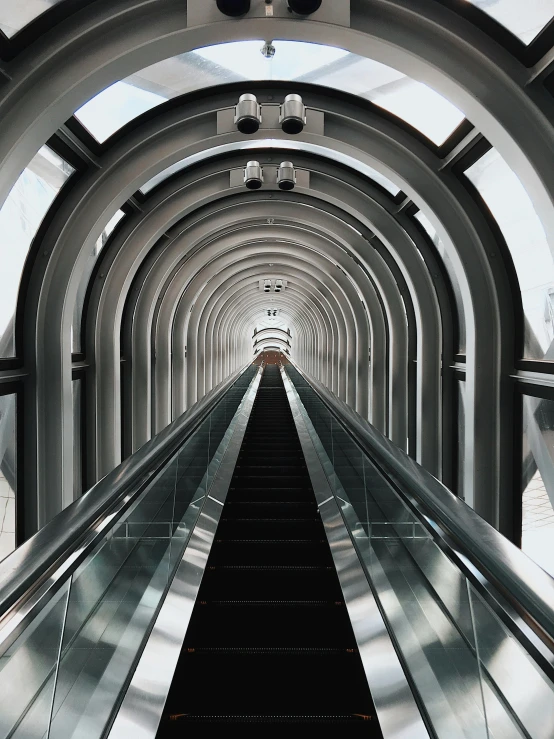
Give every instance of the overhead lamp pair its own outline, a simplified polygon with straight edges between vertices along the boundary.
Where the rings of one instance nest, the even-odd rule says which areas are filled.
[[[270,279],[264,279],[264,292],[270,292],[272,283]],[[281,292],[283,285],[282,279],[277,279],[275,282],[275,292]],[[273,315],[276,315],[275,311]],[[269,316],[270,311],[268,311]]]
[[[244,183],[247,189],[255,190],[261,188],[264,181],[263,169],[258,161],[249,161],[246,166],[244,172]],[[277,171],[277,185],[282,190],[289,191],[295,188],[296,180],[296,174],[293,163],[289,161],[286,161],[281,163]]]
[[[216,0],[216,4],[219,11],[228,16],[233,17],[239,17],[249,12],[251,7],[251,0]],[[322,4],[322,0],[287,0],[289,11],[299,15],[306,16],[311,14],[318,10]]]
[[[262,121],[261,108],[255,95],[248,92],[240,96],[238,103],[235,107],[235,114],[234,121],[240,133],[250,135],[258,131]],[[300,134],[306,124],[306,110],[301,96],[297,94],[290,94],[285,97],[283,104],[280,106],[279,123],[286,134],[294,135]]]

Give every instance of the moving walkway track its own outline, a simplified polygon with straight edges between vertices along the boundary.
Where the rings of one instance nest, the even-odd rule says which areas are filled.
[[[551,739],[554,735],[554,581],[377,431],[315,381],[289,365],[250,366],[224,382],[0,564],[0,739],[143,738],[205,735],[211,724],[228,726],[246,735],[303,735],[311,728],[332,726],[348,736],[459,739]]]

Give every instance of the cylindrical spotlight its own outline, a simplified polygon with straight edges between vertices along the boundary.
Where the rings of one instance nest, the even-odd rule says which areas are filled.
[[[295,135],[300,133],[303,129],[306,122],[306,116],[305,107],[301,96],[297,94],[290,94],[286,96],[284,101],[280,108],[279,122],[282,128],[285,133]]]
[[[249,161],[244,171],[244,181],[246,188],[253,190],[261,188],[263,181],[263,170],[258,161]]]
[[[240,96],[237,106],[235,108],[235,114],[234,121],[239,131],[244,134],[252,134],[258,131],[262,120],[261,111],[261,107],[258,103],[256,96],[252,94],[247,93]]]
[[[278,187],[282,190],[289,191],[295,188],[296,180],[296,175],[293,163],[289,161],[286,161],[281,163],[277,172],[277,181]]]
[[[317,11],[320,7],[322,3],[322,0],[288,0],[288,5],[291,11],[299,15],[309,15]]]
[[[271,280],[267,279],[265,280],[264,281],[264,292],[270,292],[271,288]],[[268,315],[270,315],[270,311],[268,311]]]
[[[244,15],[250,10],[251,0],[216,0],[217,7],[219,11],[228,16],[237,17]]]

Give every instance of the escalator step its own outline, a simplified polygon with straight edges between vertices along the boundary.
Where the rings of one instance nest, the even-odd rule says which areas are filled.
[[[198,614],[192,618],[187,635],[187,643],[201,645],[205,644],[206,634],[210,633],[210,646],[233,648],[246,644],[254,648],[345,648],[344,637],[344,630],[349,624],[347,611],[343,603],[323,603],[300,601],[287,603],[266,601],[247,602],[208,602],[198,609]]]
[[[267,538],[276,540],[296,538],[305,539],[321,539],[321,521],[317,519],[293,519],[289,518],[275,519],[240,519],[234,518],[222,520],[218,528],[217,538],[230,539],[249,539],[256,538],[263,539]]]
[[[332,563],[327,542],[323,540],[283,539],[279,540],[218,540],[214,558],[209,561],[216,566],[225,563],[231,565],[241,565],[255,562],[260,565],[314,565],[329,561],[330,566]]]
[[[210,723],[231,723],[235,724],[243,722],[247,724],[256,723],[303,724],[343,724],[360,723],[375,720],[375,716],[367,716],[359,714],[342,715],[320,715],[304,716],[294,715],[262,716],[258,715],[246,716],[238,715],[234,716],[182,714],[175,714],[169,718],[173,721],[186,721],[187,724],[195,722]]]
[[[240,652],[221,650],[210,652],[189,652],[187,648],[182,654],[174,679],[174,685],[181,685],[180,696],[170,696],[167,707],[169,714],[192,712],[199,714],[253,715],[299,714],[320,715],[329,712],[329,700],[324,697],[332,695],[333,714],[373,713],[359,708],[367,705],[367,687],[357,651],[346,652],[307,651],[301,654],[294,652]]]

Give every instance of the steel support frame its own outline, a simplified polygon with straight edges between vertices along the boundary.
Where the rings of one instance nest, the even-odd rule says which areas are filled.
[[[437,163],[431,168],[427,161],[421,168],[418,163],[421,159],[422,152],[418,152],[419,156],[419,160],[414,150],[418,148],[411,139],[409,149],[410,157],[404,156],[404,162],[399,161],[399,156],[406,153],[406,146],[403,147],[397,140],[393,142],[385,138],[377,128],[371,129],[371,133],[368,138],[368,129],[360,123],[354,124],[350,117],[339,116],[334,110],[327,114],[330,123],[329,127],[330,131],[335,137],[331,136],[331,142],[325,136],[326,145],[362,159],[363,158],[374,167],[379,168],[389,175],[393,172],[393,177],[398,181],[399,177],[406,186],[404,189],[413,195],[413,200],[421,204],[426,213],[430,213],[429,208],[425,204],[422,199],[424,192],[426,200],[436,213],[440,214],[441,221],[439,222],[438,217],[432,214],[435,221],[439,226],[446,244],[455,252],[453,245],[448,232],[443,224],[446,222],[451,226],[449,230],[453,233],[456,231],[456,226],[462,226],[458,231],[460,238],[459,244],[463,242],[462,235],[470,237],[465,245],[467,253],[463,262],[468,273],[471,260],[468,253],[473,251],[472,258],[479,254],[479,261],[483,264],[483,257],[481,244],[483,240],[483,233],[482,229],[477,230],[475,227],[474,219],[468,216],[468,211],[463,208],[459,198],[455,198],[455,203],[453,200],[454,193],[450,191],[458,189],[462,201],[467,199],[467,195],[459,183],[455,182],[453,176],[450,175],[450,189],[444,185],[448,180],[448,173],[440,173],[438,165],[438,159],[436,156]],[[499,391],[499,377],[503,374],[498,372],[497,342],[493,343],[494,352],[482,346],[483,341],[480,343],[476,342],[474,347],[469,347],[475,350],[476,358],[480,363],[475,362],[480,371],[489,370],[488,377],[483,377],[483,388],[489,385],[487,395],[489,401],[483,414],[489,426],[491,426],[492,436],[494,440],[495,450],[494,458],[498,460],[501,448],[504,446],[498,444],[499,429],[502,429],[497,420],[498,415],[506,415],[507,411],[500,413],[501,409],[498,401],[501,393]],[[487,455],[487,470],[483,470],[479,465],[479,459],[475,468],[468,477],[470,484],[470,488],[478,485],[482,492],[473,501],[477,509],[487,517],[493,521],[500,520],[500,513],[499,509],[498,494],[496,500],[491,501],[491,496],[487,494],[491,489],[498,492],[497,480],[501,473],[500,469],[501,465],[490,465],[491,454]],[[92,241],[96,230],[101,230],[102,224],[102,219],[107,220],[111,209],[115,210],[116,208],[130,193],[127,189],[119,189],[119,194],[114,203],[113,194],[110,198],[109,202],[102,207],[96,209],[90,205],[90,200],[95,198],[102,199],[99,194],[99,183],[95,183],[93,196],[89,191],[89,203],[88,212],[98,214],[100,211],[99,220],[95,219],[92,223],[89,221],[83,225],[90,235],[88,240]],[[149,167],[146,161],[138,163],[136,159],[140,160],[142,152],[135,151],[135,156],[133,160],[134,170],[134,177],[136,178],[138,172],[143,171],[141,178],[143,181],[156,172],[155,170],[159,171],[170,163],[182,157],[183,150],[174,140],[172,148],[171,156],[153,163],[150,158]],[[496,325],[491,326],[493,327],[492,335],[500,336],[505,333],[500,325],[498,307],[498,303],[505,302],[507,289],[497,290],[493,296],[494,310],[482,312],[489,317],[488,324],[494,323],[496,318]],[[72,244],[83,243],[82,239],[75,241],[72,225],[65,222],[64,229],[64,233],[56,245],[56,251],[58,255],[61,253],[64,241],[66,246],[71,238]],[[46,388],[46,384],[51,384],[49,381],[48,372],[41,372],[41,362],[37,362],[38,389]],[[470,296],[466,295],[466,299],[476,301],[478,297],[483,296],[484,292],[482,289],[483,283],[483,273],[481,273],[478,287],[473,289]],[[68,269],[70,275],[73,267],[78,273],[78,259],[74,262],[68,254],[68,262],[62,271],[68,277]],[[54,262],[57,262],[56,267],[60,265],[59,255],[57,259],[51,259],[48,266],[47,272],[51,272],[46,277],[46,284],[52,284],[53,272],[49,270],[52,268]],[[470,418],[468,437],[468,443],[473,443],[473,435],[475,420]],[[118,169],[118,173],[130,175],[126,162],[125,166],[120,160]],[[183,134],[183,128],[187,127],[186,123],[174,121],[172,128],[180,128],[179,134]],[[507,347],[502,356],[510,355],[509,349],[510,343],[509,341],[499,343],[502,348]],[[484,276],[491,282],[495,284],[495,275],[491,273],[490,265],[487,265],[489,273]],[[39,464],[40,469],[48,467],[46,460],[48,456],[39,454],[39,459],[44,460],[44,464]],[[59,466],[60,455],[55,453],[51,464]],[[413,178],[417,184],[417,190],[412,186],[408,185],[409,180]],[[79,187],[75,187],[67,201],[72,201],[75,194]],[[427,150],[424,152],[426,159],[432,159],[434,155]],[[371,150],[373,156],[365,153],[359,146],[365,145],[366,151]],[[105,170],[100,170],[98,179],[102,180],[106,172]],[[43,281],[38,278],[34,284],[37,289]],[[499,411],[498,414],[491,413],[491,405],[496,405],[495,410]],[[339,141],[336,137],[342,130],[343,141]],[[44,329],[46,325],[39,320],[39,330]],[[478,350],[482,350],[485,356],[477,358]],[[490,338],[491,332],[489,331],[487,335],[487,343],[491,344]],[[352,147],[353,137],[358,145],[358,148]],[[474,390],[480,389],[480,383],[475,383]],[[216,137],[219,143],[221,138],[230,139],[234,137]],[[387,166],[383,166],[379,161],[381,159],[387,163]],[[491,393],[491,384],[498,389]],[[480,456],[477,449],[473,449],[474,455]],[[475,273],[477,265],[477,260],[473,261]],[[136,180],[131,178],[133,181],[128,190],[135,184]],[[493,361],[489,361],[491,352],[496,356],[491,357]],[[485,486],[487,491],[486,501],[485,499],[484,490]],[[486,476],[487,484],[481,483]],[[490,475],[485,476],[484,472],[488,470]],[[489,237],[485,231],[485,242]],[[71,291],[69,291],[69,300],[71,303]],[[59,398],[60,396],[56,392],[52,394]],[[435,336],[435,340],[440,333],[440,329]],[[195,130],[203,127],[199,126],[195,126]],[[56,343],[59,348],[60,344],[59,339]],[[492,398],[497,403],[490,403]],[[39,319],[43,313],[39,312]],[[38,416],[45,416],[39,412]],[[420,150],[426,147],[419,146]],[[166,148],[167,153],[167,141],[165,141]],[[30,342],[25,344],[28,348]],[[479,214],[474,214],[477,219]],[[497,272],[502,272],[501,267]],[[63,382],[59,389],[62,390]],[[59,489],[64,489],[62,484]],[[481,495],[484,500],[479,500]],[[163,134],[160,134],[160,138],[163,138]],[[346,144],[344,140],[351,142]],[[502,273],[498,276],[502,279]],[[490,308],[490,300],[489,304],[486,308]],[[468,357],[472,353],[468,351]],[[478,405],[474,402],[474,408]],[[87,180],[86,176],[82,182]],[[470,249],[466,248],[469,246],[473,247]],[[63,390],[60,395],[63,397]],[[205,145],[209,143],[205,140]],[[186,132],[191,133],[190,129]],[[47,300],[50,295],[48,292]],[[468,312],[473,313],[472,309]],[[38,354],[41,348],[38,348]],[[45,446],[48,447],[48,441]],[[62,451],[62,460],[64,455]],[[84,241],[87,242],[86,236]],[[494,485],[490,486],[493,481]],[[194,122],[198,123],[198,119]],[[309,135],[305,138],[309,139]],[[63,206],[60,210],[64,210]],[[63,215],[67,216],[67,212]],[[370,223],[367,227],[371,227]],[[440,428],[440,420],[438,425]],[[476,306],[469,306],[473,308]],[[59,321],[57,325],[59,328]],[[57,474],[59,478],[59,471]],[[60,483],[63,481],[59,479]],[[46,475],[48,477],[50,473]]]
[[[242,210],[249,210],[245,204],[237,213],[227,213],[229,231],[232,231],[232,237],[220,237],[219,243],[230,249],[235,248],[235,243],[242,238],[245,242],[257,238],[261,243],[269,241],[291,246],[296,240],[305,259],[306,249],[311,252],[310,259],[319,260],[319,254],[323,254],[330,263],[327,267],[332,274],[336,262],[344,262],[344,253],[336,248],[330,250],[331,242],[320,237],[314,238],[313,234],[304,229],[299,229],[298,223],[291,227],[249,223],[245,226],[241,221],[235,222],[233,216],[238,217]],[[354,268],[357,285],[370,307],[370,324],[375,324],[379,317],[380,305],[371,285],[361,270]],[[367,389],[366,378],[360,376],[359,372],[349,383],[350,397],[349,402],[366,416],[368,412]],[[356,336],[360,342],[367,329],[364,318],[354,309],[356,324]],[[373,340],[384,354],[384,324],[382,318],[379,338],[375,338],[376,326],[372,326]],[[384,414],[384,407],[380,414],[374,409],[379,427],[384,427],[379,416]],[[342,274],[337,274],[334,278],[345,284],[345,290],[349,291],[349,287],[342,278]],[[209,292],[216,290],[213,280],[206,286]],[[182,244],[176,242],[177,255],[183,252]],[[194,303],[196,315],[199,311],[200,301],[195,299]],[[195,346],[195,342],[188,340],[187,345]],[[260,272],[268,272],[265,265]],[[382,372],[386,372],[383,365]],[[198,367],[198,373],[202,368]],[[193,388],[191,383],[191,393]]]

